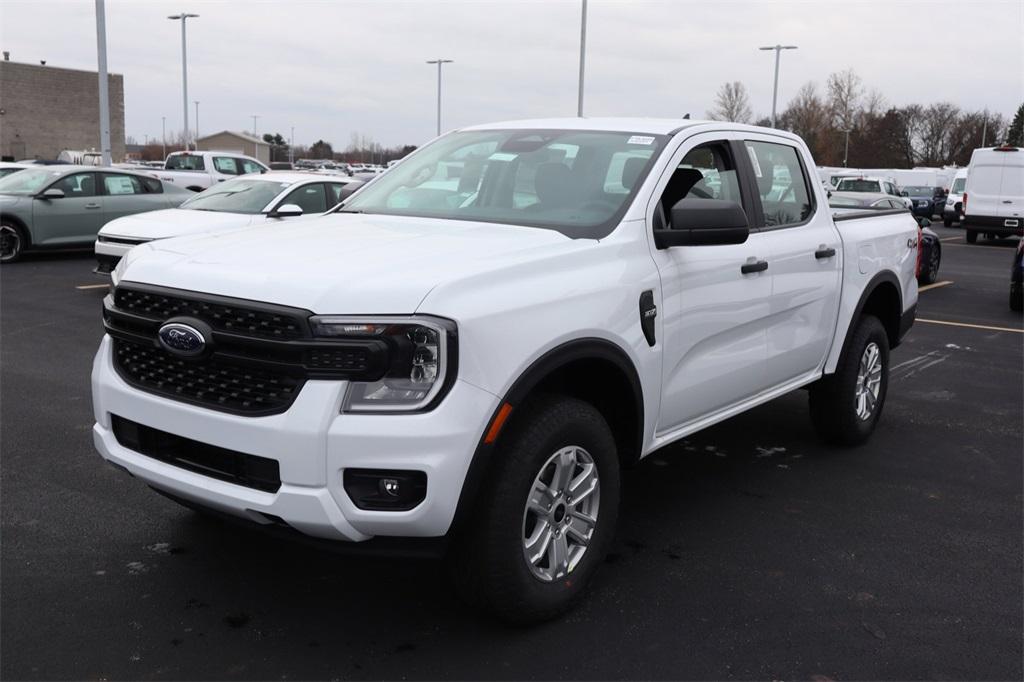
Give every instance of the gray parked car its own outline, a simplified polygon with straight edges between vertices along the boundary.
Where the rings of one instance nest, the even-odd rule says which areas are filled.
[[[0,179],[0,263],[13,262],[28,250],[92,246],[99,229],[108,222],[123,216],[147,211],[176,207],[194,194],[188,190],[166,183],[151,175],[124,169],[64,165],[30,167]]]

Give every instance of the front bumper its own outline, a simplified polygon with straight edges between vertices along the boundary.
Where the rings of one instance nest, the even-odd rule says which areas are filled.
[[[362,541],[377,536],[426,538],[443,536],[451,525],[468,467],[485,427],[498,402],[498,397],[462,381],[456,381],[447,397],[431,412],[395,415],[339,413],[347,382],[309,380],[286,413],[265,417],[242,417],[206,409],[144,393],[125,383],[113,367],[110,337],[104,337],[93,364],[92,383],[95,416],[94,443],[101,456],[157,489],[188,502],[268,526],[279,519],[305,535],[333,540]],[[111,415],[218,447],[276,460],[279,464],[281,484],[276,493],[266,492],[210,477],[154,459],[121,445],[113,433]],[[418,470],[428,474],[425,500],[409,511],[379,511],[358,509],[342,487],[345,468]]]
[[[969,215],[963,216],[962,225],[967,230],[999,236],[1024,236],[1024,218],[1013,217],[989,216]]]

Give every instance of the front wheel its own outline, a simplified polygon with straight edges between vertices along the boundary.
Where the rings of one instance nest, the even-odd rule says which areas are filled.
[[[871,315],[863,315],[857,323],[839,361],[835,374],[825,377],[812,386],[809,395],[809,406],[813,424],[820,437],[827,442],[843,445],[856,445],[864,442],[873,432],[882,410],[887,391],[889,367],[889,345],[887,333],[879,319]]]
[[[508,622],[521,623],[541,622],[565,612],[581,597],[588,581],[604,559],[614,535],[619,499],[619,466],[614,438],[602,415],[591,404],[569,397],[544,397],[525,407],[501,438],[470,526],[457,541],[450,564],[454,584],[467,600]]]
[[[11,263],[20,259],[25,248],[27,241],[23,232],[16,224],[6,223],[0,224],[0,263]]]

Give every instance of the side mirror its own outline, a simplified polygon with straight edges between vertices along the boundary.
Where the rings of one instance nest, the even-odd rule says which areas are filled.
[[[302,208],[294,204],[284,204],[279,206],[268,214],[268,217],[275,218],[284,218],[301,216],[303,212]]]
[[[676,203],[671,210],[672,228],[655,230],[654,235],[657,248],[662,249],[678,246],[723,245],[744,243],[749,235],[749,223],[743,208],[735,202],[712,199],[694,198],[685,198]]]
[[[909,195],[909,194],[906,190],[900,192],[900,196],[903,197],[908,197]]]
[[[51,188],[46,190],[39,195],[39,198],[48,200],[51,199],[59,199],[65,197],[65,193],[63,190],[56,188]]]

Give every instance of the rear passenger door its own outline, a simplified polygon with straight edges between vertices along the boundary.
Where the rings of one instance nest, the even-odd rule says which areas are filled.
[[[102,173],[103,214],[102,224],[124,216],[165,207],[166,203],[159,195],[148,194],[140,176],[116,173]]]
[[[812,167],[796,145],[787,139],[768,135],[748,135],[744,142],[756,188],[756,199],[761,202],[762,224],[759,231],[766,236],[772,282],[771,311],[767,331],[766,378],[772,386],[780,386],[817,371],[824,361],[831,344],[837,319],[842,268],[842,247],[840,238],[827,205],[818,206],[809,173]]]

